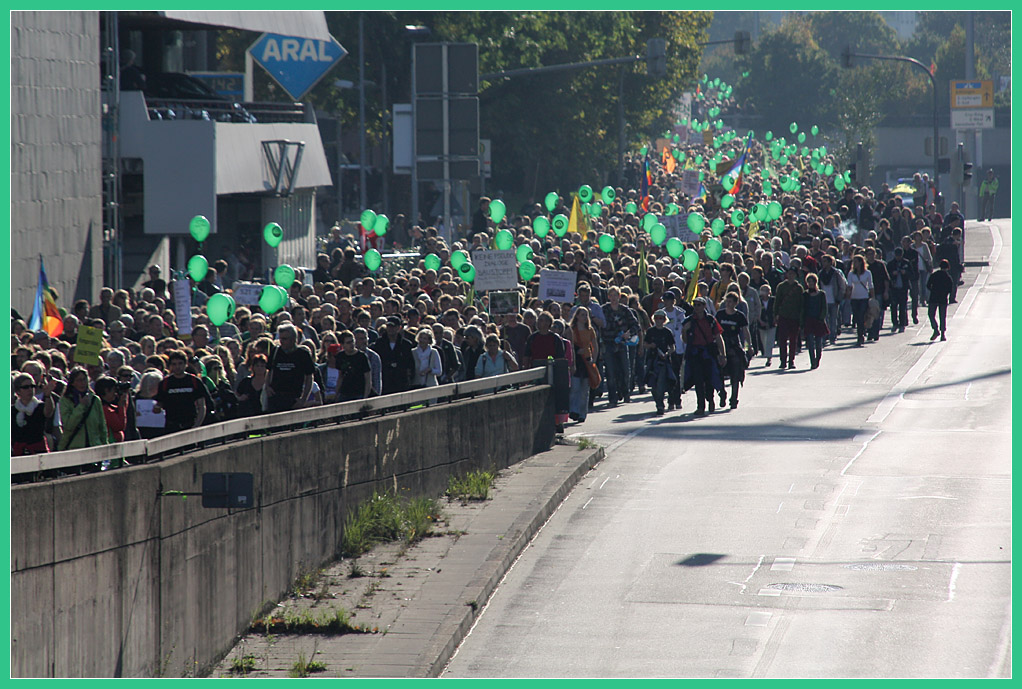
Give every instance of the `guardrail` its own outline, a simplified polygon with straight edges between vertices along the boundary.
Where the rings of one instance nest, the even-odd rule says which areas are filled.
[[[466,397],[489,393],[496,394],[509,388],[516,389],[524,385],[539,384],[551,381],[550,366],[469,381],[352,401],[238,419],[173,433],[153,439],[130,441],[74,450],[15,457],[11,458],[11,475],[27,475],[56,470],[79,469],[105,461],[126,460],[134,464],[155,461],[169,455],[204,447],[208,444],[222,444],[238,439],[245,439],[254,434],[267,434],[333,423],[347,422],[395,409],[405,410],[415,405],[457,401]]]

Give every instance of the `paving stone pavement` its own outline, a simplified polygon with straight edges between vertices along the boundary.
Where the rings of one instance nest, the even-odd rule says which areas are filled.
[[[500,472],[487,501],[464,504],[442,500],[444,519],[435,534],[410,547],[387,543],[358,558],[354,578],[352,560],[341,560],[326,567],[307,591],[280,602],[272,613],[324,615],[343,609],[351,613],[351,623],[368,631],[340,635],[247,633],[211,673],[214,677],[237,676],[232,667],[248,664],[248,677],[287,677],[300,659],[324,664],[312,677],[435,677],[439,674],[514,561],[579,480],[605,456],[602,448],[581,449],[576,444],[559,444]]]

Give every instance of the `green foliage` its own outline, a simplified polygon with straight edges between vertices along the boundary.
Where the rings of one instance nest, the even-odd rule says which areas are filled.
[[[312,673],[322,672],[326,670],[326,666],[324,662],[313,660],[307,660],[304,654],[300,652],[298,658],[291,668],[288,673],[288,678],[306,678]]]
[[[428,498],[417,498],[401,502],[393,493],[374,493],[371,499],[361,505],[346,518],[340,545],[341,553],[346,556],[356,557],[370,550],[375,544],[400,540],[409,543],[413,543],[428,535],[441,515],[439,507],[435,500]]]
[[[233,658],[229,664],[228,671],[233,674],[239,674],[246,675],[250,672],[255,669],[256,661],[256,657],[251,654],[247,654]]]
[[[806,18],[811,32],[819,46],[827,52],[835,63],[840,63],[841,53],[846,45],[850,45],[853,51],[861,53],[890,55],[898,53],[899,40],[896,31],[889,26],[880,14],[874,11],[819,11],[807,13]]]
[[[289,634],[318,634],[337,635],[351,633],[365,633],[370,631],[366,626],[352,624],[350,615],[345,609],[329,609],[316,614],[310,609],[302,610],[290,610],[281,614],[274,611],[252,623],[251,631],[259,633],[274,634],[282,633]]]
[[[493,472],[485,471],[471,471],[462,476],[449,476],[447,493],[448,499],[459,499],[463,501],[474,500],[486,500],[496,477]]]

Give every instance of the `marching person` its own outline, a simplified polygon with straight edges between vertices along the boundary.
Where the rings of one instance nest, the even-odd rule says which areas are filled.
[[[696,297],[693,303],[693,312],[683,323],[683,339],[686,344],[683,391],[695,387],[697,397],[697,408],[694,413],[697,417],[707,414],[707,406],[710,413],[715,412],[714,392],[722,387],[721,367],[726,363],[725,343],[722,338],[722,329],[713,316],[707,313],[707,297]]]

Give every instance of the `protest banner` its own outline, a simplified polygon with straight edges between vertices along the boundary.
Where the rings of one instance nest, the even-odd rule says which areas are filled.
[[[73,359],[76,363],[80,363],[88,365],[100,365],[100,359],[99,355],[102,345],[102,329],[94,327],[81,325],[78,329],[75,350]]]
[[[577,273],[573,271],[541,270],[540,275],[540,281],[538,297],[541,301],[551,300],[561,303],[569,303],[574,302]]]
[[[236,305],[243,305],[250,306],[257,305],[264,285],[257,283],[239,282],[234,282],[233,289],[233,297]]]
[[[190,335],[192,330],[191,307],[191,285],[187,279],[173,281],[174,309],[176,316],[178,335]]]
[[[495,316],[509,314],[515,314],[519,312],[520,308],[520,294],[516,291],[510,292],[492,292],[488,295],[489,299],[489,312],[491,316]]]
[[[514,289],[518,283],[518,279],[515,254],[514,250],[479,250],[474,252],[471,259],[476,272],[474,286],[476,290],[505,290]]]

